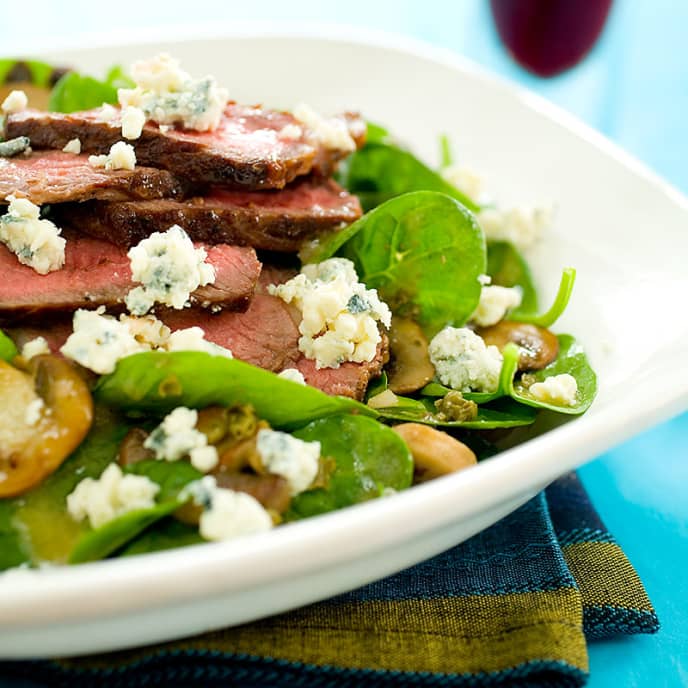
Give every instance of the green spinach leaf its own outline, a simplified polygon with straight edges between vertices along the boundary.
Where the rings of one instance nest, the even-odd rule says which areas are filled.
[[[164,518],[148,528],[119,551],[118,555],[122,557],[172,549],[195,544],[200,544],[206,542],[199,534],[198,528],[180,522],[173,518]]]
[[[523,384],[518,381],[511,383],[510,395],[519,402],[534,407],[547,409],[561,413],[575,415],[581,414],[589,408],[595,398],[597,390],[597,379],[584,351],[572,335],[558,335],[559,345],[559,353],[556,360],[543,369],[533,373],[532,377],[535,382],[542,382],[548,377],[567,373],[573,376],[576,380],[578,388],[576,405],[568,406],[545,403],[534,398]]]
[[[42,61],[32,60],[0,59],[0,84],[5,83],[7,77],[18,63],[27,68],[30,75],[30,82],[34,85],[40,87],[48,87],[52,75],[55,67]]]
[[[0,331],[0,359],[10,363],[14,357],[18,354],[17,348],[12,339],[9,338],[4,332]]]
[[[352,260],[362,281],[370,288],[375,288],[398,316],[415,318],[430,337],[447,324],[461,325],[470,317],[478,303],[481,289],[478,277],[486,271],[485,236],[471,213],[452,198],[438,192],[422,191],[400,196],[372,210],[350,226],[322,243],[310,261],[318,262],[337,254]]]
[[[524,303],[519,308],[508,315],[508,320],[533,324],[545,328],[550,328],[563,313],[568,305],[575,281],[576,273],[575,269],[571,268],[565,268],[563,272],[557,294],[551,307],[545,312],[541,314],[535,314],[529,311]]]
[[[328,395],[315,388],[298,384],[241,361],[199,352],[145,352],[122,359],[113,373],[100,379],[95,390],[96,398],[108,405],[130,412],[150,412],[159,416],[179,406],[202,408],[215,404],[228,406],[236,403],[251,404],[259,415],[277,429],[293,429],[315,419],[335,414],[355,411],[367,415],[376,415],[373,410],[349,398]]]
[[[131,511],[113,519],[100,527],[84,534],[76,544],[69,557],[69,564],[76,564],[103,559],[123,546],[156,522],[175,511],[181,505],[175,500],[157,504],[150,508]]]
[[[330,478],[328,486],[300,494],[293,499],[289,515],[290,520],[314,515],[337,509],[380,496],[386,488],[401,490],[410,487],[413,473],[413,462],[410,452],[401,437],[388,427],[369,418],[349,415],[340,415],[315,421],[294,432],[294,436],[306,441],[320,441],[322,448],[322,455],[335,458],[336,467]]]
[[[126,468],[124,472],[147,477],[160,486],[160,491],[157,496],[157,502],[164,502],[177,499],[180,491],[190,483],[202,478],[203,474],[186,461],[177,461],[171,462],[159,460],[145,460],[132,464]]]
[[[414,191],[435,191],[449,195],[473,212],[477,212],[479,206],[448,182],[439,174],[428,167],[409,152],[388,141],[377,131],[366,145],[350,157],[344,171],[340,176],[340,182],[351,192],[358,195],[365,210],[369,210],[394,197]]]
[[[505,287],[520,287],[522,292],[522,303],[518,310],[528,313],[536,313],[538,306],[537,293],[529,266],[524,258],[510,242],[487,242],[487,273],[492,279],[492,284]]]
[[[29,554],[26,550],[26,543],[24,542],[20,532],[14,524],[13,520],[16,507],[16,503],[14,500],[4,499],[0,501],[0,571],[32,562]]]
[[[76,72],[69,72],[59,79],[52,90],[48,106],[51,111],[67,113],[95,108],[105,103],[114,104],[118,103],[117,94],[118,88],[133,86],[133,82],[127,77],[119,66],[114,66],[109,71],[104,81]]]

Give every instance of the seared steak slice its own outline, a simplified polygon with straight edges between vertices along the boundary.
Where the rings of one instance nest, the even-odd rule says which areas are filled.
[[[369,381],[380,374],[388,356],[388,341],[385,335],[373,361],[366,363],[347,362],[336,369],[316,369],[314,361],[305,358],[298,348],[300,312],[276,297],[257,293],[244,313],[221,312],[216,314],[199,313],[192,309],[165,312],[160,318],[173,330],[196,326],[202,327],[208,340],[230,349],[235,357],[260,367],[276,372],[292,367],[299,368],[307,383],[329,394],[337,394],[362,400]]]
[[[290,138],[280,133],[286,126],[299,124],[291,114],[230,102],[217,129],[208,133],[174,128],[161,128],[153,122],[146,123],[140,138],[129,142],[134,146],[138,163],[167,169],[192,182],[216,184],[236,188],[257,190],[283,187],[295,178],[316,169],[327,175],[346,153],[318,145],[305,129],[299,138]],[[33,147],[62,149],[69,140],[79,137],[83,152],[106,154],[113,144],[122,139],[120,112],[115,109],[98,108],[90,111],[67,114],[49,113],[27,110],[8,116],[5,125],[5,137],[29,136]],[[346,119],[357,141],[362,144],[366,130],[359,118],[347,114]]]
[[[159,316],[173,330],[196,326],[200,326],[205,332],[208,340],[230,349],[236,358],[275,372],[294,367],[300,370],[309,384],[329,394],[337,394],[362,400],[369,381],[379,375],[387,358],[388,343],[385,335],[375,359],[368,363],[345,363],[337,369],[316,369],[313,361],[304,358],[298,347],[299,334],[297,324],[301,316],[297,311],[276,297],[257,293],[252,300],[247,310],[243,313],[224,311],[214,314],[194,308],[179,311],[167,310]],[[51,349],[56,353],[72,331],[71,322],[60,320],[47,327],[20,326],[5,330],[20,346],[37,336],[45,337]]]
[[[216,188],[203,197],[197,197],[186,201],[158,200],[110,203],[87,203],[71,204],[54,208],[58,224],[70,226],[82,232],[125,246],[134,245],[155,231],[162,231],[175,224],[182,225],[193,240],[211,244],[220,243],[252,246],[259,249],[287,252],[297,252],[303,243],[322,233],[334,230],[357,219],[361,214],[359,201],[332,181],[308,177],[294,182],[281,190],[251,191],[235,191]]]
[[[112,201],[127,201],[143,199],[156,199],[182,196],[182,184],[168,171],[138,166],[133,171],[125,170],[106,171],[101,168],[95,168],[88,164],[88,155],[76,155],[59,151],[44,151],[39,153],[34,152],[27,157],[0,158],[0,202],[11,194],[28,199],[37,205],[94,199]]]
[[[0,244],[0,319],[7,321],[13,318],[84,308],[94,308],[100,305],[121,307],[126,294],[133,286],[126,250],[93,238],[68,236],[65,251],[65,264],[63,268],[45,275],[39,275],[32,269],[19,263],[15,255]],[[214,283],[198,289],[192,294],[192,302],[202,306],[241,309],[246,307],[254,291],[261,267],[253,249],[220,244],[208,248],[208,262],[216,268],[216,278]]]

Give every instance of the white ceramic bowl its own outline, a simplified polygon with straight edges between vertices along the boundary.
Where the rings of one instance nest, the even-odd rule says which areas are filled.
[[[180,58],[191,73],[214,73],[237,100],[288,107],[302,100],[323,111],[358,108],[370,119],[386,124],[430,161],[435,158],[438,133],[447,132],[463,160],[488,174],[493,187],[506,202],[556,201],[559,210],[555,229],[534,255],[536,275],[544,291],[553,290],[563,265],[574,265],[579,271],[573,302],[556,329],[575,333],[584,343],[600,375],[600,396],[588,414],[466,471],[393,496],[241,540],[62,569],[11,573],[0,578],[0,658],[104,651],[170,639],[255,619],[340,593],[399,570],[457,544],[501,518],[565,472],[642,429],[688,406],[688,367],[685,362],[688,321],[683,314],[688,297],[688,200],[602,137],[540,99],[491,76],[449,53],[405,40],[350,31],[294,32],[254,28],[231,35],[208,32],[195,40],[158,39],[127,46],[111,39],[91,41],[92,48],[46,52],[55,60],[100,74],[109,65],[166,50]]]

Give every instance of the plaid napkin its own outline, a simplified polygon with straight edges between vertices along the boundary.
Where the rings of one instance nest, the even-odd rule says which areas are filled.
[[[27,678],[53,686],[169,687],[182,686],[261,688],[312,688],[438,686],[582,686],[587,677],[586,639],[658,631],[659,622],[638,576],[597,515],[576,475],[566,476],[499,523],[452,550],[398,574],[336,598],[269,619],[184,640],[136,650],[76,659],[0,664],[0,675]]]

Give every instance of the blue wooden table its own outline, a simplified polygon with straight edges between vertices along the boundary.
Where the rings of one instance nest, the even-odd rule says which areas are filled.
[[[96,2],[33,0],[28,24],[25,3],[5,3],[0,38],[4,54],[25,52],[25,42],[55,35],[78,38],[80,33],[140,27],[257,19],[340,22],[405,34],[452,49],[556,102],[623,146],[683,191],[688,192],[688,3],[671,0],[616,0],[603,37],[587,60],[571,72],[546,82],[524,73],[506,55],[493,31],[486,0],[400,0],[374,3],[366,0],[324,4],[315,0],[265,0],[257,4],[234,0],[171,0],[143,3],[137,0],[118,0],[116,8]],[[590,647],[591,688],[650,686],[654,688],[688,686],[688,498],[688,414],[660,426],[611,451],[582,469],[581,475],[603,517],[628,554],[645,583],[662,622],[662,631],[656,636],[593,643]]]

